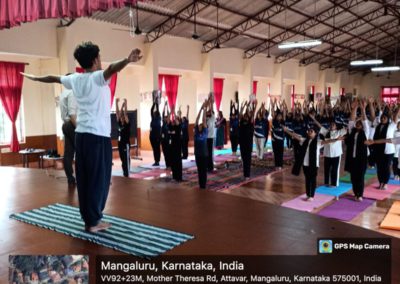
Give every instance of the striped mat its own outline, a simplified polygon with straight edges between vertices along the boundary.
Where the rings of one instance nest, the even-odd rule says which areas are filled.
[[[102,220],[112,224],[111,228],[107,230],[94,233],[89,233],[84,230],[84,223],[81,218],[79,208],[57,203],[41,208],[10,215],[10,218],[65,234],[74,237],[85,240],[135,256],[148,258],[157,256],[185,242],[194,238],[194,236],[140,223],[105,214]]]

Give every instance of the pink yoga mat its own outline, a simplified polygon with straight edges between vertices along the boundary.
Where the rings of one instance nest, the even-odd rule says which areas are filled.
[[[334,196],[331,195],[319,194],[316,193],[313,201],[306,201],[307,196],[304,194],[296,198],[286,202],[282,203],[282,206],[285,207],[294,209],[302,211],[310,212],[317,208],[318,208],[334,199]]]
[[[400,190],[400,186],[398,185],[396,185],[388,184],[386,190],[380,190],[376,188],[379,185],[377,184],[373,184],[365,188],[364,193],[364,197],[377,200],[383,200],[389,197],[390,197],[391,194],[399,190]]]
[[[364,198],[363,202],[355,201],[353,196],[345,196],[331,205],[326,207],[319,212],[318,215],[339,220],[344,221],[350,221],[358,215],[365,210],[375,202],[375,200]]]

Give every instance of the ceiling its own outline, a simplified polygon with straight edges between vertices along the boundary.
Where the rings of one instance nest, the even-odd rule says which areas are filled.
[[[395,60],[399,61],[400,47],[396,48],[400,38],[400,1],[392,0],[371,1],[361,0],[290,0],[284,1],[264,0],[156,0],[139,2],[131,7],[129,3],[125,8],[94,13],[90,18],[127,26],[127,32],[131,26],[131,18],[135,27],[139,26],[141,31],[145,34],[148,42],[153,42],[166,34],[191,39],[196,29],[197,40],[203,42],[203,52],[207,53],[216,48],[232,47],[242,49],[246,59],[259,54],[274,56],[278,64],[294,58],[299,60],[301,65],[305,66],[314,63],[319,63],[320,69],[333,68],[338,72],[347,70],[351,73],[358,72],[368,72],[369,68],[350,68],[350,61],[356,59],[368,59],[383,58],[385,65],[393,65]],[[306,39],[321,39],[323,44],[313,48],[301,48],[286,50],[278,49],[277,44],[287,41],[297,41]],[[128,17],[131,9],[132,18]]]

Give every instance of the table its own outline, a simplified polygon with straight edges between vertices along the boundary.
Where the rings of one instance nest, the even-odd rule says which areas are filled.
[[[38,155],[39,157],[38,163],[39,167],[39,168],[43,168],[43,160],[42,158],[46,150],[42,149],[25,149],[19,151],[19,154],[22,155],[22,159],[23,167],[25,167],[29,168],[29,156],[32,155]]]
[[[43,161],[53,161],[53,168],[56,168],[56,162],[58,161],[62,161],[64,157],[62,156],[57,157],[53,157],[48,155],[43,155],[42,158],[42,168],[43,166]]]

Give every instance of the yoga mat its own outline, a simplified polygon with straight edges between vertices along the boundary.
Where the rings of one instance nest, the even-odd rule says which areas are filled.
[[[395,185],[400,186],[400,180],[398,180],[390,179],[388,184],[393,185]]]
[[[194,238],[194,236],[136,222],[109,215],[104,214],[103,221],[111,223],[112,227],[107,230],[94,233],[89,233],[84,230],[84,225],[79,212],[79,208],[56,203],[55,204],[24,212],[10,215],[10,218],[68,235],[77,238],[85,240],[110,248],[129,254],[141,257],[152,257],[160,255],[185,242]]]
[[[392,194],[397,191],[400,190],[400,186],[398,186],[390,184],[387,185],[387,189],[385,190],[380,190],[375,187],[379,186],[380,185],[376,183],[373,184],[367,187],[365,187],[364,193],[364,197],[377,200],[383,200],[391,196],[391,194]]]
[[[400,201],[395,201],[397,202],[394,202],[391,208],[380,225],[380,228],[386,229],[399,230],[400,230]]]
[[[350,196],[345,196],[347,197],[342,198],[331,205],[324,208],[318,213],[318,215],[339,220],[344,221],[350,221],[374,203],[374,200],[364,198],[362,202],[356,201],[355,202],[354,197]]]
[[[240,166],[239,167],[240,163],[227,163],[228,167],[224,167],[212,172],[207,174],[207,183],[206,187],[208,190],[215,191],[233,189],[256,180],[263,178],[267,175],[273,173],[276,169],[273,167],[262,167],[252,166],[251,171],[250,179],[244,179],[243,174],[243,170]],[[197,169],[189,170],[183,173],[183,178],[185,187],[190,188],[199,188],[198,180],[198,176]],[[169,179],[170,178],[161,178],[168,182]]]
[[[310,212],[317,208],[318,208],[331,201],[335,198],[334,197],[330,195],[320,194],[315,194],[314,199],[313,201],[306,201],[307,196],[304,194],[302,195],[289,201],[282,203],[282,206],[285,207],[294,209],[302,211]]]
[[[352,188],[352,185],[349,183],[340,183],[338,187],[334,188],[329,187],[325,186],[320,186],[316,189],[316,193],[324,194],[333,196],[338,197],[347,192]]]
[[[159,164],[161,165],[157,166],[152,166],[152,164],[146,164],[140,165],[141,168],[154,170],[159,169],[165,170],[166,169],[165,162],[161,162]],[[182,168],[184,169],[192,167],[195,167],[196,165],[195,161],[187,159],[188,160],[182,160]]]
[[[350,183],[351,183],[350,174],[346,174],[345,176],[341,177],[339,181],[341,182]],[[371,178],[377,177],[376,176],[376,174],[365,174],[364,180],[366,181],[367,180]]]
[[[366,174],[375,175],[377,174],[377,172],[375,168],[369,168],[368,170],[367,168]]]

